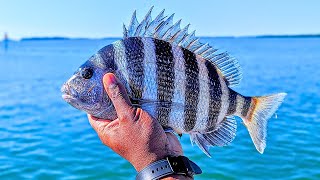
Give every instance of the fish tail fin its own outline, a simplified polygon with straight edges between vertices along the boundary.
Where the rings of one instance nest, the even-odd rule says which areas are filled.
[[[256,148],[261,154],[263,153],[266,146],[267,127],[267,123],[268,119],[272,116],[281,104],[283,101],[286,95],[286,93],[277,93],[279,94],[267,95],[269,96],[252,97],[251,99],[251,103],[250,108],[245,116],[240,117],[243,119],[244,123],[248,130],[252,140]]]

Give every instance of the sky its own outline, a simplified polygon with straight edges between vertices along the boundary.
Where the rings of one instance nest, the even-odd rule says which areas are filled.
[[[0,40],[6,31],[11,39],[19,39],[23,37],[40,37],[57,36],[93,38],[114,37],[122,37],[122,23],[128,24],[134,10],[137,10],[137,17],[140,22],[151,6],[155,6],[152,17],[155,17],[162,9],[166,9],[167,15],[175,13],[175,20],[182,19],[182,26],[190,23],[189,31],[195,29],[198,36],[236,36],[259,35],[308,34],[320,34],[320,0],[270,0],[266,1],[248,0],[161,0],[126,0],[45,0],[0,0]]]

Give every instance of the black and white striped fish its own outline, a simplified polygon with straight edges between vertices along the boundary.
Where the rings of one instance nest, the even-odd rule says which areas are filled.
[[[209,45],[201,43],[194,35],[194,31],[188,35],[188,25],[180,30],[180,20],[173,24],[173,15],[164,18],[164,9],[153,21],[151,17],[152,7],[142,22],[138,24],[135,11],[129,27],[124,26],[124,38],[113,43],[101,49],[79,68],[76,72],[62,87],[63,98],[74,107],[100,118],[109,119],[117,119],[114,107],[104,90],[102,82],[103,75],[109,72],[114,73],[123,83],[132,101],[160,122],[162,126],[171,128],[178,133],[189,133],[191,141],[195,143],[210,157],[208,146],[224,146],[232,142],[236,134],[236,122],[233,117],[237,116],[241,118],[248,130],[257,150],[262,154],[266,146],[266,134],[267,122],[277,109],[287,94],[281,93],[267,96],[253,97],[244,96],[229,88],[238,84],[241,78],[241,71],[238,62],[226,53],[219,53]]]

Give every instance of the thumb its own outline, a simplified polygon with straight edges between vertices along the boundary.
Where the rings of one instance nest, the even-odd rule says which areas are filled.
[[[117,79],[115,75],[111,73],[108,73],[104,75],[103,80],[104,87],[115,108],[116,111],[119,119],[133,119],[134,115],[134,109],[132,106],[126,91],[124,87],[121,82]]]

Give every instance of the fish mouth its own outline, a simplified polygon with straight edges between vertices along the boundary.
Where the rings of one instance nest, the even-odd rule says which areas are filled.
[[[62,94],[62,98],[66,100],[75,100],[77,99],[72,96],[68,94]]]
[[[81,110],[81,102],[76,98],[68,94],[62,94],[62,98],[69,104],[75,108]]]
[[[74,96],[70,95],[72,94],[72,92],[68,84],[69,83],[65,83],[62,87],[61,90],[62,94],[62,98],[67,102],[69,102],[67,103],[73,102],[77,100]]]

